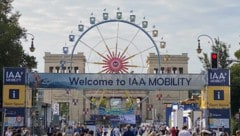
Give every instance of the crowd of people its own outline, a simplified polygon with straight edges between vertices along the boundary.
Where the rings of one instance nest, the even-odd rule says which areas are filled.
[[[88,128],[85,125],[78,123],[75,125],[69,125],[65,127],[61,128],[51,125],[47,128],[46,132],[47,136],[199,136],[197,135],[206,136],[229,136],[229,134],[224,132],[224,127],[220,129],[217,131],[212,131],[204,130],[197,132],[190,129],[189,130],[187,126],[183,126],[183,127],[179,129],[178,127],[170,127],[170,128],[165,125],[143,125],[138,127],[134,125],[129,125],[112,127],[107,127],[103,125],[100,125],[96,126],[95,131]],[[32,136],[31,130],[24,127],[15,129],[10,126],[9,126],[5,132],[5,136]],[[238,130],[232,135],[236,136],[240,136],[240,130]]]
[[[4,134],[6,135],[4,136],[30,136],[31,134],[30,135],[30,130],[28,128],[24,127],[18,128],[14,128],[10,126],[8,127],[7,128],[7,129]]]
[[[200,135],[207,136],[230,136],[226,133],[224,133],[224,130],[220,130],[215,132],[207,131],[208,130],[202,131],[198,131],[190,129],[189,130],[187,126],[183,126],[182,128],[174,127],[169,127],[165,125],[153,125],[155,124],[149,125],[143,125],[138,127],[135,125],[128,125],[112,127],[113,128],[102,125],[100,125],[96,126],[96,131],[89,134],[89,130],[86,126],[78,124],[78,125],[73,127],[71,126],[67,126],[69,127],[63,130],[62,129],[63,134],[67,136],[73,136],[77,134],[83,136],[131,136],[196,136]]]
[[[77,123],[77,124],[73,126],[71,125],[61,128],[51,125],[48,127],[47,132],[47,136],[94,136],[94,132],[95,131],[91,130],[84,125],[83,125],[79,123]]]

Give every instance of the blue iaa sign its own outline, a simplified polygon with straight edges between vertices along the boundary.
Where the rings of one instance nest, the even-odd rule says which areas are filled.
[[[229,69],[209,69],[208,72],[208,86],[229,86],[230,84],[230,74]]]
[[[25,85],[26,81],[26,68],[21,68],[17,67],[19,68],[11,67],[7,67],[5,68],[4,69],[4,84],[7,85]]]

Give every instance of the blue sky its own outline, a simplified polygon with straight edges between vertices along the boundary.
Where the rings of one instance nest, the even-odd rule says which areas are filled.
[[[43,57],[45,52],[57,53],[58,54],[62,53],[62,47],[67,46],[71,47],[73,43],[68,42],[68,36],[71,32],[77,35],[77,26],[80,22],[87,25],[91,13],[98,18],[100,18],[104,8],[108,12],[110,16],[115,16],[118,6],[126,19],[132,9],[137,18],[140,23],[144,16],[149,22],[149,26],[155,26],[155,28],[159,30],[159,34],[167,43],[166,49],[160,50],[160,54],[177,54],[188,53],[189,61],[189,73],[198,73],[203,69],[196,53],[197,43],[197,37],[202,34],[206,34],[214,38],[218,38],[222,41],[230,45],[229,51],[232,59],[234,59],[234,53],[240,46],[239,44],[240,40],[239,24],[240,18],[240,1],[238,0],[189,0],[106,0],[27,0],[15,0],[13,3],[14,10],[20,12],[22,16],[20,18],[19,22],[21,26],[27,29],[27,31],[35,36],[35,41],[36,51],[32,53],[28,51],[28,46],[30,45],[30,41],[23,41],[26,52],[37,57],[38,65],[38,72],[44,72],[44,62]],[[209,38],[205,37],[201,37],[201,44],[204,52],[209,52],[210,49]],[[126,31],[125,29],[120,31]]]

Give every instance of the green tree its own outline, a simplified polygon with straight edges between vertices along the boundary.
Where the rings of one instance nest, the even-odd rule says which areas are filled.
[[[36,59],[34,56],[30,56],[24,52],[20,38],[21,39],[26,39],[26,30],[19,25],[18,21],[20,16],[20,12],[13,13],[11,4],[14,0],[1,0],[0,5],[0,63],[0,68],[7,67],[25,67],[31,70],[32,68],[36,67],[37,64]]]
[[[240,64],[239,62],[237,63],[232,64],[231,69],[230,67],[231,73],[231,110],[233,115],[237,113],[238,113],[238,109],[240,108],[240,98],[239,100],[240,96],[240,71],[239,73],[240,69]],[[239,60],[240,60],[240,50],[237,50],[235,53],[235,57]]]
[[[30,56],[24,53],[23,47],[20,39],[26,39],[26,30],[20,26],[18,22],[21,13],[17,12],[13,13],[12,10],[13,9],[12,4],[13,0],[1,0],[0,3],[0,63],[0,77],[4,77],[3,76],[3,67],[25,67],[31,70],[32,68],[36,67],[37,64],[36,59],[34,56]],[[0,78],[0,85],[1,91],[2,93],[2,82],[3,84],[2,78]],[[1,103],[2,101],[2,94],[1,92],[0,95]]]
[[[232,113],[234,113],[238,112],[238,108],[240,108],[240,98],[239,100],[240,96],[240,72],[239,74],[240,68],[240,64],[238,63],[234,64],[231,67],[231,99]]]
[[[236,115],[240,116],[238,115],[240,106],[239,104],[240,102],[240,90],[239,92],[240,88],[240,72],[239,74],[240,68],[240,62],[239,64],[240,58],[240,50],[237,50],[234,54],[238,61],[232,65],[230,71],[231,69],[231,108],[232,118],[233,116],[232,120],[232,124],[231,125],[233,129],[232,132],[234,132],[238,129],[240,128],[240,124],[239,122],[240,118],[237,119],[236,117],[235,119]]]
[[[230,87],[231,91],[231,113],[233,118],[232,119],[232,124],[233,132],[237,130],[235,129],[239,129],[240,125],[239,123],[239,119],[237,119],[235,118],[239,111],[238,110],[240,107],[240,98],[239,100],[240,96],[240,72],[239,74],[240,68],[240,63],[234,63],[231,67],[230,69],[231,73],[231,89]]]
[[[130,97],[128,97],[126,101],[125,105],[128,110],[133,108],[133,99]]]
[[[240,50],[237,50],[234,54],[237,59],[240,60]]]
[[[218,64],[220,67],[221,68],[228,68],[229,66],[229,64],[227,58],[229,57],[228,48],[226,48],[231,45],[229,45],[227,46],[226,43],[223,42],[218,39],[214,38],[216,39],[214,39],[215,45],[212,45],[212,52],[214,52],[218,53]],[[211,61],[207,53],[203,53],[203,56],[200,56],[199,58],[202,63],[205,70],[209,69],[210,67],[211,69]]]
[[[69,103],[67,102],[61,102],[60,104],[59,102],[59,106],[60,114],[61,116],[69,119]]]

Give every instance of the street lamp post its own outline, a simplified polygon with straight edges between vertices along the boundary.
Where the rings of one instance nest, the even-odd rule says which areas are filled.
[[[206,63],[206,68],[210,68],[208,67],[214,68],[218,68],[218,51],[219,53],[218,49],[216,49],[214,42],[214,41],[209,35],[203,34],[201,35],[199,35],[198,38],[198,48],[196,50],[199,55],[202,51],[200,44],[200,38],[202,37],[206,37],[210,39],[211,43],[211,51],[212,49],[210,56],[210,61],[208,61],[208,57],[207,56],[205,52],[204,54],[204,58],[201,59],[204,59],[205,65]]]
[[[32,36],[31,41],[31,46],[29,48],[31,52],[34,52],[35,51],[34,42],[34,35],[30,33],[26,33],[27,35],[31,35]]]
[[[24,106],[25,110],[24,108],[25,113],[24,120],[24,125],[27,125],[27,118],[31,117],[33,117],[29,119],[32,121],[32,126],[33,126],[32,128],[34,129],[34,124],[35,118],[34,120],[35,116],[31,115],[33,116],[29,116],[33,110],[35,110],[36,103],[34,103],[34,106],[32,102],[32,106],[30,110],[28,110],[27,105],[29,102],[26,102],[30,100],[27,99],[27,96],[32,95],[31,97],[33,98],[34,96],[33,92],[32,94],[29,93],[31,92],[27,90],[27,87],[25,90],[26,97],[25,95],[25,102]],[[32,37],[31,40],[31,44],[29,48],[30,51],[33,52],[35,51],[34,42],[34,35],[30,33],[25,33],[25,36],[30,35]],[[34,89],[36,92],[36,88],[31,88],[32,92]],[[26,36],[25,38],[27,38]],[[33,131],[34,134],[34,130]]]
[[[196,50],[199,55],[202,51],[200,43],[200,38],[202,37],[206,37],[210,39],[212,48],[213,48],[214,44],[213,38],[210,36],[206,34],[202,34],[198,36],[198,48]],[[206,120],[205,121],[206,126],[205,126],[207,130],[209,128],[208,124],[209,120],[209,115],[208,104],[207,107],[205,110],[202,111],[206,113],[204,115],[206,116],[202,117]],[[204,95],[205,93],[207,98],[206,99],[206,103],[208,103],[208,102],[207,87],[207,85],[204,90]]]
[[[198,48],[196,49],[198,54],[200,54],[202,51],[200,44],[200,38],[203,37],[208,37],[211,41],[211,45],[214,46],[214,41],[213,40],[209,35],[205,34],[202,34],[198,36]]]

